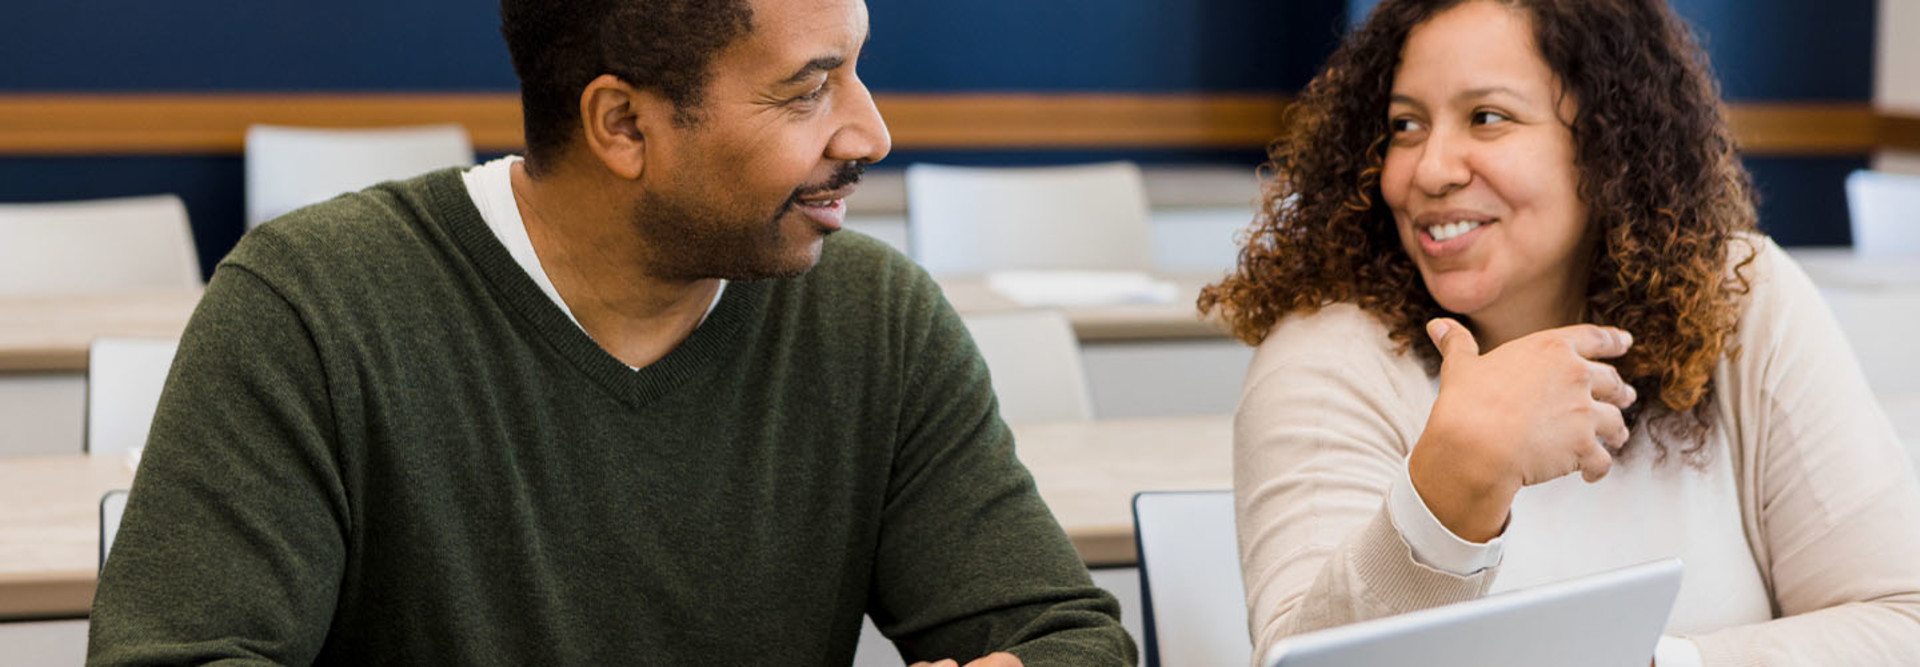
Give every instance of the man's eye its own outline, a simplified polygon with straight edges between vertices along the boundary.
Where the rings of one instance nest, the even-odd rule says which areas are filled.
[[[828,89],[827,83],[823,82],[822,84],[807,93],[793,98],[794,102],[814,102],[824,97]]]

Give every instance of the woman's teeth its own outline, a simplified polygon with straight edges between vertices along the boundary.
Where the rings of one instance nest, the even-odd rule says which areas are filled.
[[[1482,225],[1482,223],[1473,221],[1460,221],[1458,222],[1436,225],[1428,228],[1427,232],[1434,241],[1446,241],[1460,236]]]

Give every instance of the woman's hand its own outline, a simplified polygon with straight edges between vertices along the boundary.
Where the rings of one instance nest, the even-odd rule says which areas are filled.
[[[1613,461],[1609,450],[1623,446],[1629,435],[1621,411],[1636,400],[1635,391],[1612,366],[1596,361],[1625,355],[1633,340],[1627,332],[1609,327],[1578,325],[1543,331],[1511,341],[1482,356],[1470,330],[1451,319],[1429,321],[1428,332],[1443,356],[1439,394],[1422,435],[1409,460],[1409,473],[1417,491],[1433,513],[1453,534],[1475,543],[1489,540],[1503,531],[1513,497],[1521,487],[1546,482],[1579,470],[1589,483],[1605,477]]]

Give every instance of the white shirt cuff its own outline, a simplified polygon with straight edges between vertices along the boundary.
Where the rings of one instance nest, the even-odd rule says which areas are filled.
[[[1657,643],[1654,656],[1655,667],[1702,667],[1703,659],[1696,644],[1688,639],[1663,635]]]
[[[1483,544],[1466,541],[1450,531],[1434,516],[1411,482],[1410,474],[1403,467],[1402,474],[1389,490],[1388,509],[1390,519],[1401,536],[1410,546],[1414,559],[1423,566],[1462,577],[1474,575],[1501,563],[1503,538],[1498,536]]]

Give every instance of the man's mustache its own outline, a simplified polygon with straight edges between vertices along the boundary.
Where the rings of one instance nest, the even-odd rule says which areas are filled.
[[[842,164],[828,180],[825,184],[817,186],[804,186],[797,191],[793,199],[797,200],[810,195],[837,190],[859,182],[862,178],[866,169],[866,164],[861,162],[847,162]]]

